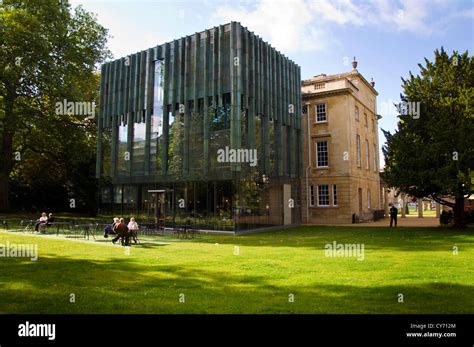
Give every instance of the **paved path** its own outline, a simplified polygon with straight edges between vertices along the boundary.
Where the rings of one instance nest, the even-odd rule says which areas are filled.
[[[435,217],[427,217],[419,218],[414,216],[412,217],[406,217],[404,218],[398,217],[397,222],[398,227],[439,227],[439,219]],[[389,226],[390,220],[389,218],[385,218],[385,219],[374,222],[366,222],[358,224],[349,224],[347,225],[356,226],[379,227]]]

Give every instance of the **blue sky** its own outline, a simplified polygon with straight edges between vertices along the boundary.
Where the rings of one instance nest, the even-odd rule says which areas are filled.
[[[424,57],[432,60],[434,50],[443,46],[449,53],[454,50],[474,52],[474,0],[380,0],[366,1],[344,0],[339,1],[321,0],[283,0],[229,1],[194,0],[182,1],[144,1],[118,0],[100,1],[72,0],[73,7],[82,4],[84,8],[97,14],[98,21],[110,30],[113,37],[109,42],[109,47],[116,58],[218,25],[237,20],[260,36],[301,66],[302,78],[306,79],[321,73],[332,74],[349,71],[353,56],[359,61],[358,70],[368,79],[373,78],[379,95],[377,99],[378,111],[383,117],[380,122],[380,128],[393,131],[397,122],[396,114],[388,105],[398,101],[401,90],[401,77],[407,77],[409,72],[418,73],[417,64],[424,61]],[[380,145],[384,143],[385,137],[380,133]]]

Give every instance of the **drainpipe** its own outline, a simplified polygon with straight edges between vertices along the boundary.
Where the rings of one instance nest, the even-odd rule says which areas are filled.
[[[309,213],[310,199],[309,178],[308,172],[311,167],[311,142],[310,121],[310,115],[309,117],[310,107],[309,109],[310,103],[308,102],[304,103],[307,107],[307,111],[306,115],[307,119],[307,123],[308,145],[308,165],[306,168],[306,179],[307,201],[306,212],[307,220],[307,224],[309,224]]]
[[[380,167],[380,159],[379,155],[380,151],[379,146],[379,134],[378,130],[379,126],[378,127],[378,122],[382,117],[383,116],[377,114],[377,112],[375,112],[377,121],[376,122],[376,150],[377,152],[373,154],[376,155],[376,162],[377,168],[376,168],[378,187],[378,208],[380,211],[381,207],[381,195],[380,197],[381,192]]]

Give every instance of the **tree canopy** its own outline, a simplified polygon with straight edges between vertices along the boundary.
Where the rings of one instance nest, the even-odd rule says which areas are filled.
[[[56,104],[63,101],[97,103],[99,80],[97,66],[111,55],[106,46],[108,35],[107,30],[99,24],[94,16],[79,6],[73,10],[67,1],[47,0],[40,1],[30,0],[17,1],[4,0],[0,4],[0,155],[0,210],[9,208],[11,199],[16,206],[28,204],[39,209],[49,207],[59,208],[67,206],[67,197],[76,198],[79,206],[94,202],[95,183],[93,178],[96,138],[96,120],[88,115],[56,112]]]
[[[383,149],[385,159],[384,180],[390,185],[418,198],[429,197],[442,204],[452,207],[455,213],[455,224],[461,225],[464,206],[464,198],[473,193],[470,178],[470,169],[474,168],[474,58],[470,56],[467,51],[461,54],[455,51],[450,55],[443,48],[434,52],[434,63],[425,58],[425,65],[419,64],[420,72],[417,76],[409,72],[408,79],[402,79],[403,93],[401,97],[402,102],[398,107],[400,115],[397,129],[393,134],[383,130],[387,141]],[[409,113],[410,107],[403,107],[410,103],[419,103],[419,114]]]

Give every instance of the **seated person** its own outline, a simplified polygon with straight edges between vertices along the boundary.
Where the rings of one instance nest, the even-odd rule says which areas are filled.
[[[39,231],[39,229],[40,225],[45,224],[47,223],[48,219],[47,215],[44,211],[41,216],[36,222],[35,227],[35,231]]]
[[[113,230],[113,226],[109,224],[107,224],[104,228],[104,238],[108,238],[109,233],[110,234],[113,234],[114,233]]]
[[[113,230],[117,235],[112,241],[115,245],[115,243],[120,237],[122,240],[122,245],[129,245],[129,233],[128,228],[123,218],[121,218],[119,222],[114,224]]]
[[[127,226],[130,233],[130,235],[135,243],[136,245],[138,242],[137,236],[139,228],[139,227],[134,217],[131,217],[130,221]]]
[[[47,220],[47,224],[45,225],[50,226],[55,222],[55,216],[54,218],[52,213],[49,213]]]
[[[112,225],[106,225],[104,229],[104,238],[108,238],[108,236],[112,234],[116,234],[114,230],[114,228],[115,224],[119,223],[119,218],[114,218],[113,221]]]

